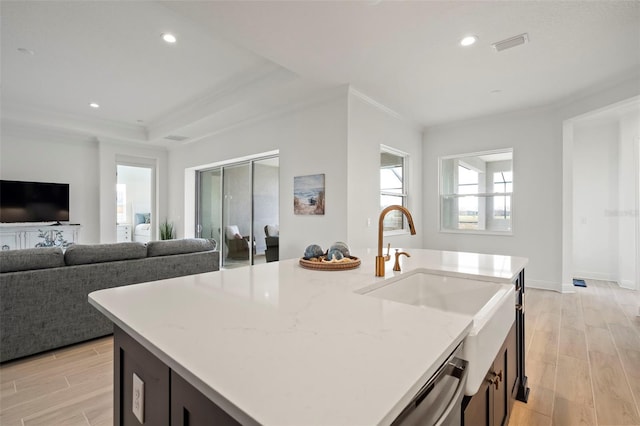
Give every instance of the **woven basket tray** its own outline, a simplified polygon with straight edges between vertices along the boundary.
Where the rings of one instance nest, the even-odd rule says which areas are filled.
[[[319,270],[326,271],[338,271],[354,269],[360,266],[361,261],[358,257],[350,256],[351,261],[347,262],[323,262],[325,261],[316,262],[303,259],[305,258],[300,258],[299,262],[301,266],[307,269]]]

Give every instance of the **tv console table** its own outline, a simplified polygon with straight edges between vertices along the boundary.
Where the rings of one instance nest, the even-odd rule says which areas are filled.
[[[80,224],[65,224],[61,225],[39,224],[33,224],[0,224],[0,249],[5,250],[24,249],[38,247],[60,247],[64,248],[74,243],[78,242],[78,235],[81,228]]]

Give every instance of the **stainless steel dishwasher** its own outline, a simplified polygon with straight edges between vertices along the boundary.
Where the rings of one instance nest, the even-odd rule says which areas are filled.
[[[462,347],[461,343],[432,377],[424,385],[394,421],[392,425],[410,426],[414,425],[427,426],[431,425],[444,426],[461,426],[461,407],[467,375],[467,362],[457,357]]]

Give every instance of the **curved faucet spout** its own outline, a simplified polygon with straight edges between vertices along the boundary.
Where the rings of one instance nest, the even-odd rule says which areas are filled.
[[[405,207],[398,205],[391,205],[382,210],[379,217],[378,238],[378,244],[376,260],[376,276],[385,276],[385,262],[387,259],[382,255],[383,237],[383,222],[386,215],[391,211],[397,210],[406,216],[408,223],[411,235],[415,235],[416,233],[413,219],[410,212]]]

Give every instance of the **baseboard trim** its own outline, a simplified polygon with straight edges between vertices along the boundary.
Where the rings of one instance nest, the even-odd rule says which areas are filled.
[[[548,281],[538,280],[526,278],[525,283],[526,288],[532,288],[546,290],[550,290],[558,292],[563,292],[563,287],[560,283]]]
[[[574,271],[573,278],[586,279],[590,279],[604,281],[617,281],[615,274],[607,273],[590,272],[584,271]]]
[[[619,286],[623,288],[632,290],[636,290],[636,283],[632,280],[621,280],[618,284],[620,285]]]

